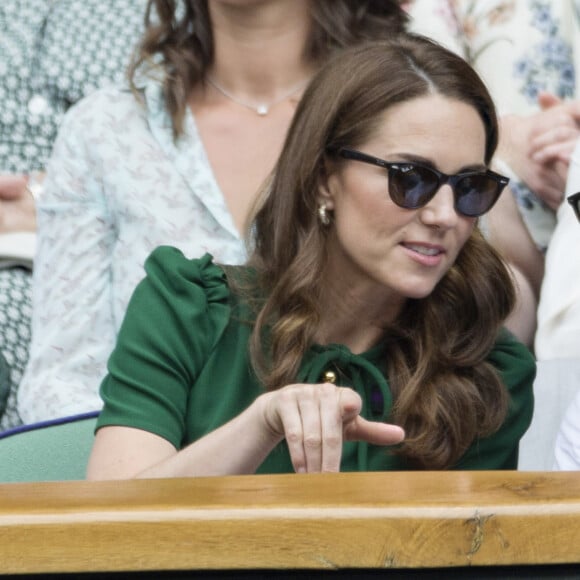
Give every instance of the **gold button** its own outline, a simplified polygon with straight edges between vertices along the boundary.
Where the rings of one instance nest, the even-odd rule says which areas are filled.
[[[326,371],[323,375],[324,382],[335,384],[336,382],[336,374],[332,371],[328,370],[330,371]]]

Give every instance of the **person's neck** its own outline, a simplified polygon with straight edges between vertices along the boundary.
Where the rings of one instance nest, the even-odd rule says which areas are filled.
[[[323,310],[315,340],[321,344],[337,343],[346,345],[356,355],[368,350],[377,344],[384,335],[385,329],[396,317],[402,307],[402,301],[397,297],[389,298],[386,290],[371,282],[362,282],[356,286],[351,283],[355,276],[351,276],[343,264],[339,267],[333,268],[333,261],[331,256],[324,274],[326,280],[333,281],[326,284],[322,302]]]
[[[306,60],[304,53],[310,26],[310,15],[308,2],[304,0],[279,0],[274,2],[252,6],[238,6],[224,2],[210,2],[211,15],[214,33],[214,62],[209,72],[210,78],[231,94],[241,100],[260,103],[274,101],[295,88],[299,89],[302,83],[306,83],[315,70],[315,65]]]

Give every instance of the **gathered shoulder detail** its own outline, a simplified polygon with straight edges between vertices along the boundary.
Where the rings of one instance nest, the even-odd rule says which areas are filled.
[[[161,301],[169,306],[169,310],[174,313],[177,326],[181,326],[184,331],[184,335],[190,337],[201,360],[211,351],[221,336],[230,319],[231,309],[229,297],[230,292],[226,276],[222,268],[216,264],[210,254],[206,254],[200,258],[188,259],[178,248],[167,246],[160,246],[151,253],[145,264],[145,268],[147,275],[146,282]]]
[[[179,292],[191,292],[195,294],[200,290],[204,292],[208,302],[221,301],[228,298],[229,290],[224,270],[213,261],[213,256],[207,252],[202,258],[190,259],[186,258],[181,250],[170,246],[160,246],[153,251],[145,262],[145,269],[148,276],[160,279],[173,290]]]
[[[226,331],[231,320],[230,294],[225,274],[208,253],[197,259],[188,259],[176,247],[160,246],[151,253],[145,263],[146,276],[135,289],[118,335],[117,344],[109,360],[107,376],[100,387],[105,406],[99,426],[107,424],[128,425],[158,434],[178,448],[186,438],[188,416],[187,412],[191,391]],[[144,413],[142,409],[150,409],[150,414]]]

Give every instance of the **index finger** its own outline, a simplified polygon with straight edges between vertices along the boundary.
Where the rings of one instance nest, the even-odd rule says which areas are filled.
[[[365,441],[374,445],[381,445],[385,446],[398,444],[404,440],[405,434],[404,430],[400,427],[396,425],[380,422],[369,421],[359,416],[345,427],[345,439],[350,440]]]

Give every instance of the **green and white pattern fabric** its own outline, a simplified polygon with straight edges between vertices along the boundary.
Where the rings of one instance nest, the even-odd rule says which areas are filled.
[[[0,393],[5,392],[5,405],[2,405],[0,394],[0,431],[20,423],[16,408],[16,390],[13,386],[18,385],[22,376],[28,356],[28,347],[30,339],[31,292],[30,285],[30,272],[22,268],[12,268],[5,270],[0,270],[0,353],[6,365],[4,372],[0,373]]]
[[[0,4],[0,130],[0,173],[23,173],[44,169],[63,116],[72,105],[98,87],[124,82],[126,68],[132,51],[143,30],[145,0],[3,0]],[[27,360],[30,337],[30,311],[31,307],[30,272],[20,268],[0,270],[0,353],[8,364],[9,392],[6,411],[2,414],[0,405],[0,431],[21,423],[15,407],[17,388]]]

